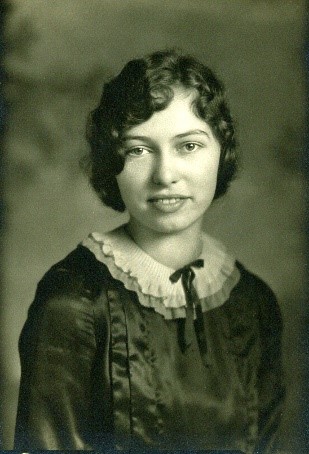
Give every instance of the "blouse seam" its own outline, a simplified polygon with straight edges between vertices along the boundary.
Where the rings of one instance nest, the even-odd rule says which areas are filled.
[[[128,331],[127,314],[125,309],[125,305],[123,304],[123,300],[121,300],[121,304],[124,315],[125,323],[126,342],[127,362],[128,374],[128,378],[130,397],[129,413],[130,427],[130,434],[132,438],[133,432],[133,415],[132,396],[132,387],[131,378],[132,376],[130,362],[129,358],[130,358],[129,354],[130,354],[129,350],[129,346]]]

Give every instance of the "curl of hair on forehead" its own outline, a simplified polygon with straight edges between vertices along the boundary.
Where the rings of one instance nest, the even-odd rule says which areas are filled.
[[[179,86],[189,90],[193,90],[196,94],[193,101],[193,112],[210,126],[221,147],[221,151],[215,199],[223,195],[227,190],[236,173],[239,159],[237,151],[233,120],[227,103],[223,84],[215,75],[212,70],[190,55],[184,55],[174,50],[155,52],[142,58],[133,60],[127,63],[119,74],[111,80],[104,84],[101,98],[99,104],[90,114],[87,126],[87,139],[90,145],[90,152],[87,166],[89,171],[91,184],[104,204],[121,212],[125,210],[125,206],[122,200],[115,177],[122,171],[124,164],[124,159],[118,151],[120,147],[122,135],[129,129],[148,120],[154,113],[165,109],[173,99],[175,87]]]

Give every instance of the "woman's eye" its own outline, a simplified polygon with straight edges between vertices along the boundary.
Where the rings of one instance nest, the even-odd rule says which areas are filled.
[[[126,154],[132,156],[141,156],[150,152],[146,149],[142,147],[135,147],[130,149],[128,149]]]
[[[188,152],[192,152],[196,150],[199,146],[197,143],[193,143],[189,142],[189,143],[184,144],[182,148],[184,149],[184,151]]]

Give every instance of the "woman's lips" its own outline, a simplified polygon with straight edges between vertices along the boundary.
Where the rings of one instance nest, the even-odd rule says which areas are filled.
[[[149,201],[152,205],[153,207],[162,212],[167,213],[171,213],[176,211],[182,207],[186,202],[189,199],[186,197],[180,197],[174,196],[176,197],[161,197],[163,198],[158,197],[149,199]]]

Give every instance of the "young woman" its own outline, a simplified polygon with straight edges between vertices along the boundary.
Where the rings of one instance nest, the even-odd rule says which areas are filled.
[[[233,124],[222,86],[211,70],[193,58],[165,50],[128,63],[117,77],[105,84],[100,104],[92,113],[87,132],[90,145],[91,183],[103,202],[118,211],[128,210],[130,222],[109,233],[93,233],[68,256],[49,270],[40,282],[20,339],[22,373],[16,430],[16,449],[85,450],[105,451],[112,450],[232,450],[247,453],[276,451],[275,441],[284,395],[281,361],[281,317],[274,295],[267,285],[232,258],[221,244],[202,231],[203,216],[213,201],[225,193],[236,171],[237,159]]]

